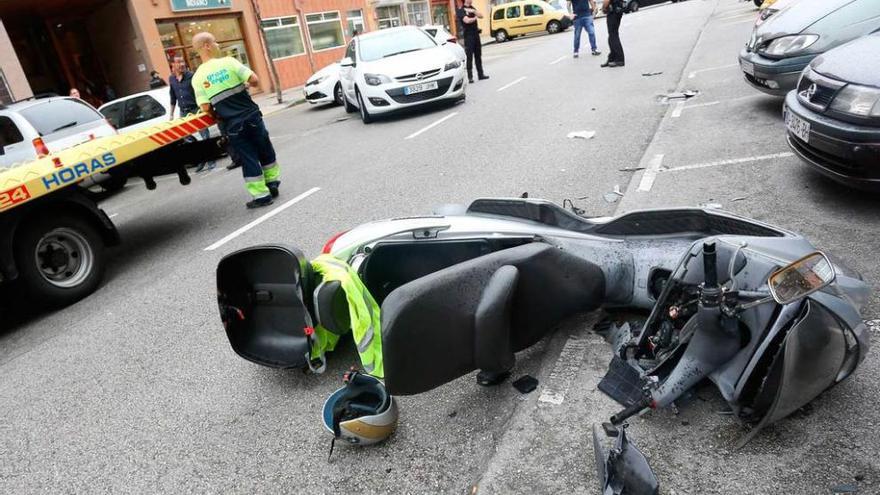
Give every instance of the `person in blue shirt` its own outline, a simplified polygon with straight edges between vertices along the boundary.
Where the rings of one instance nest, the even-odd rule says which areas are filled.
[[[592,14],[595,8],[593,0],[571,0],[572,11],[574,16],[573,29],[574,27],[574,58],[578,58],[579,53],[582,29],[587,31],[591,48],[592,55],[597,56],[601,54],[597,46],[595,31]]]
[[[195,92],[192,86],[193,73],[187,69],[185,60],[182,56],[178,55],[173,58],[172,73],[168,81],[169,88],[170,106],[169,119],[174,120],[175,107],[179,107],[180,118],[186,116],[198,113],[199,107],[196,102]],[[195,171],[197,173],[215,168],[214,160],[200,163]],[[209,139],[209,131],[205,129],[198,132],[202,139]]]

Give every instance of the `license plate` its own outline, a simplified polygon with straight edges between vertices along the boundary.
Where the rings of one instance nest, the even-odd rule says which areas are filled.
[[[791,111],[784,107],[784,120],[787,129],[798,138],[807,143],[809,143],[810,130],[811,128],[810,123],[793,114]]]
[[[754,64],[750,62],[743,60],[741,62],[741,68],[745,73],[749,75],[754,76],[755,74]]]
[[[435,81],[430,82],[412,85],[404,88],[404,94],[409,95],[423,92],[433,90],[438,88],[438,83],[439,82]]]

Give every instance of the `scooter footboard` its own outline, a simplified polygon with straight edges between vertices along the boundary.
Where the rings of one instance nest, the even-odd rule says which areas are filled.
[[[382,341],[386,386],[391,394],[408,395],[424,392],[451,381],[476,369],[511,367],[513,363],[512,353],[533,345],[551,331],[561,320],[578,312],[589,311],[601,305],[605,289],[604,275],[597,265],[542,243],[533,243],[500,251],[458,264],[412,281],[391,292],[382,305]],[[490,348],[498,352],[494,359],[489,357]]]

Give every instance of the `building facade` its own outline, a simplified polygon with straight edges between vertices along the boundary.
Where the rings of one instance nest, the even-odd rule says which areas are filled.
[[[192,46],[192,36],[201,31],[210,31],[215,35],[224,55],[235,57],[253,69],[260,79],[262,92],[273,90],[269,61],[275,64],[282,89],[301,86],[314,71],[342,58],[344,48],[354,33],[375,29],[365,0],[42,0],[38,2],[23,2],[19,0],[0,0],[0,101],[12,101],[42,94],[67,94],[71,88],[77,88],[85,100],[97,105],[116,97],[149,90],[150,71],[157,70],[164,79],[169,78],[171,60],[181,55],[193,71],[202,62]]]

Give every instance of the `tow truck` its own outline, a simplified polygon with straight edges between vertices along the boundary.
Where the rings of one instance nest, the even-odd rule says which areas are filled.
[[[111,220],[88,191],[77,185],[87,178],[103,173],[116,177],[141,176],[148,189],[156,189],[155,176],[177,173],[182,186],[191,182],[185,166],[218,157],[221,153],[215,140],[197,140],[187,137],[214,124],[214,120],[203,112],[148,128],[95,139],[26,163],[0,170],[0,286],[12,285],[31,302],[41,306],[63,306],[81,299],[96,290],[101,283],[106,265],[105,248],[120,244],[120,237]]]

